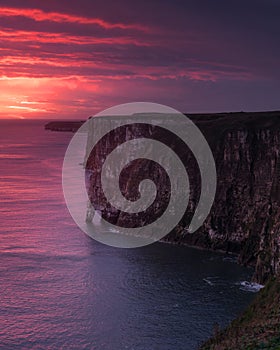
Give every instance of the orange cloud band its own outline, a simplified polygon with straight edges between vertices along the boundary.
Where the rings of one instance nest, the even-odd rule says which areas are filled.
[[[111,23],[100,18],[89,18],[81,16],[72,15],[64,13],[52,12],[45,12],[41,10],[37,9],[10,8],[5,8],[0,8],[0,17],[13,17],[20,16],[24,17],[29,18],[35,21],[48,21],[60,23],[69,23],[90,24],[97,25],[105,29],[113,29],[117,28],[122,29],[132,29],[141,31],[145,31],[149,28],[138,24]]]

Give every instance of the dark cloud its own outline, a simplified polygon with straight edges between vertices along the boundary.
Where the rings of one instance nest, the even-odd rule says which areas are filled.
[[[1,0],[0,5],[0,75],[6,77],[52,78],[79,77],[68,86],[66,95],[78,102],[72,103],[83,112],[88,111],[94,93],[94,108],[138,100],[147,100],[169,104],[182,110],[194,111],[279,109],[280,53],[279,39],[280,35],[279,19],[280,15],[280,3],[276,0],[226,0],[198,0],[184,1],[152,0],[148,2],[121,0],[117,1],[68,0],[40,2],[31,0]],[[60,97],[56,96],[53,101],[54,110],[65,107]],[[93,81],[99,81],[99,90],[95,88]]]

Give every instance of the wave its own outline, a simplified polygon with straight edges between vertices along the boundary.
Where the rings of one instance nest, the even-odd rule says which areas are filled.
[[[257,283],[245,281],[240,281],[242,282],[236,283],[240,286],[240,290],[244,290],[243,291],[256,293],[257,292],[265,286]]]
[[[217,279],[220,277],[217,276],[213,276],[215,277],[209,277],[203,278],[203,281],[212,286],[216,284],[217,283]]]
[[[224,263],[225,262],[228,262],[237,263],[237,257],[235,256],[227,256],[223,258]]]

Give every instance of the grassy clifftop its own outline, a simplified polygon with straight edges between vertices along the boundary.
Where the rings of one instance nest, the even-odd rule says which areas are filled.
[[[267,349],[280,350],[280,278],[272,278],[260,292],[259,292],[254,300],[241,316],[234,320],[226,329],[221,331],[216,330],[214,336],[204,344],[202,346],[199,350],[252,350]]]

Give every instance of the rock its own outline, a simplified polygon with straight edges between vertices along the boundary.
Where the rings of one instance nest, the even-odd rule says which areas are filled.
[[[270,276],[280,273],[279,249],[280,245],[280,213],[279,209],[280,191],[280,112],[248,113],[240,113],[190,115],[191,118],[204,134],[213,152],[216,164],[217,174],[217,190],[215,200],[211,212],[202,227],[196,232],[191,234],[187,232],[188,224],[199,200],[200,188],[199,179],[195,167],[191,165],[189,175],[192,188],[188,212],[178,225],[164,240],[177,243],[190,245],[237,254],[239,263],[246,265],[255,265],[254,281],[264,284]],[[142,175],[148,172],[148,167],[135,162],[136,171],[126,172],[126,184],[123,188],[124,194],[128,194],[129,186],[137,183],[136,170]],[[105,157],[108,152],[115,147],[116,139],[113,140],[100,150],[99,157]],[[89,192],[93,195],[98,195],[99,188],[95,188],[96,179],[93,175]],[[96,159],[90,157],[86,167],[91,170],[96,169]],[[111,213],[116,223],[123,218],[116,213]],[[152,129],[146,131],[147,135],[153,133]],[[134,173],[133,178],[129,177],[129,173]],[[141,136],[141,130],[137,131]],[[172,140],[168,141],[172,146]]]

